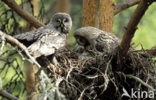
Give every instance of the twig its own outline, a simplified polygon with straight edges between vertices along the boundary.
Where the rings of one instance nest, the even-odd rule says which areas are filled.
[[[5,90],[0,89],[0,95],[1,95],[6,98],[10,100],[20,100],[20,99],[16,97],[9,93]]]
[[[5,39],[3,35],[1,39],[2,42],[1,43],[0,54],[0,56],[2,52],[5,45]]]
[[[156,46],[154,47],[153,47],[148,51],[147,52],[152,55],[155,56],[156,56]]]
[[[19,49],[23,50],[26,55],[29,59],[31,59],[32,62],[37,65],[40,70],[41,68],[40,64],[38,64],[38,63],[30,54],[25,46],[16,39],[11,36],[6,34],[1,31],[0,32],[0,36],[4,36],[7,41],[12,44],[17,46]],[[49,81],[49,79],[45,73],[43,71],[42,69],[41,74],[42,75],[44,75],[40,77],[43,77],[47,80]]]
[[[114,15],[115,15],[124,10],[137,4],[141,1],[139,0],[134,0],[132,1],[128,1],[123,3],[119,3],[114,9]]]
[[[29,53],[26,47],[16,39],[11,36],[6,34],[1,31],[0,32],[0,36],[4,36],[7,41],[12,44],[17,46],[19,48],[25,52],[25,53],[32,61],[33,62],[40,68],[41,67]]]
[[[88,88],[87,86],[86,88],[84,88],[79,97],[78,100],[83,100],[83,96],[85,92]]]
[[[145,51],[151,55],[156,56],[156,47],[154,47],[150,49],[140,50],[133,50],[130,52],[144,52]]]
[[[138,6],[130,20],[127,26],[127,28],[123,36],[122,40],[120,44],[120,49],[121,57],[124,57],[127,53],[130,46],[131,41],[134,35],[137,28],[137,26],[139,23],[144,14],[150,5],[151,4],[156,0],[141,0]]]
[[[149,85],[139,78],[135,76],[131,75],[126,75],[126,77],[131,78],[139,82],[146,87],[152,90],[152,91],[156,91],[154,88]]]
[[[32,24],[34,27],[39,28],[40,27],[44,25],[40,22],[33,16],[24,10],[18,5],[17,5],[15,1],[11,0],[2,0],[2,1],[15,11],[18,15],[25,19],[28,23]]]

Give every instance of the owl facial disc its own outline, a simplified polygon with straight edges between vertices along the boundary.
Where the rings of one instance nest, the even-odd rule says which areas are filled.
[[[64,34],[70,33],[68,32],[71,30],[72,22],[71,18],[68,14],[64,13],[59,13],[55,14],[52,21],[55,28],[60,32]]]

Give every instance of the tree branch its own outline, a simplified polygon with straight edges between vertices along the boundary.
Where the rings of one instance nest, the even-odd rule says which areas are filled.
[[[156,56],[156,46],[154,47],[153,47],[149,50],[147,52],[152,55],[155,56]]]
[[[122,40],[120,44],[120,49],[121,57],[123,57],[127,54],[129,47],[130,49],[130,44],[133,37],[137,28],[137,26],[139,23],[144,14],[148,8],[155,0],[141,0],[137,8],[131,18],[127,26],[127,28],[123,36]]]
[[[153,56],[156,56],[156,47],[154,47],[150,49],[138,50],[133,50],[129,52],[144,52],[145,51],[149,54]]]
[[[156,91],[153,87],[146,83],[144,81],[137,77],[132,75],[126,75],[127,77],[135,80],[139,82],[146,87],[152,90],[152,91]]]
[[[9,93],[5,90],[0,89],[0,95],[1,95],[6,98],[10,100],[20,100],[20,99],[16,97]]]
[[[1,31],[0,32],[0,36],[4,36],[5,39],[10,43],[17,46],[19,49],[23,50],[26,55],[29,59],[31,59],[32,62],[36,65],[37,65],[38,68],[41,69],[40,63],[39,65],[38,63],[30,54],[25,46],[16,39],[11,36],[6,34]],[[45,79],[46,77],[46,80],[50,81],[49,80],[49,79],[45,73],[44,74],[43,69],[41,72],[44,77]]]
[[[27,49],[27,47],[26,47],[16,39],[11,36],[6,34],[1,31],[0,32],[0,36],[4,36],[5,39],[10,43],[17,46],[19,49],[23,50],[26,55],[40,68],[42,67],[36,62],[38,61],[35,61],[35,60],[29,53]]]
[[[2,1],[15,11],[18,15],[25,19],[28,23],[32,24],[34,27],[38,28],[44,25],[45,24],[43,24],[40,22],[33,16],[24,10],[18,5],[17,5],[15,1],[11,0],[2,0]]]
[[[119,3],[114,9],[114,15],[115,15],[124,10],[137,4],[141,1],[139,0],[134,0],[132,1],[128,1],[123,3]]]

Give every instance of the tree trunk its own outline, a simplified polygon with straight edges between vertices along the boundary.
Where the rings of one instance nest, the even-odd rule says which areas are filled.
[[[34,16],[38,16],[38,10],[39,12],[38,7],[38,0],[31,0],[33,7],[33,14]]]
[[[37,70],[36,66],[31,63],[27,61],[25,61],[26,67],[27,68],[26,71],[27,78],[26,79],[26,86],[27,96],[27,100],[37,100],[37,94],[36,83],[36,79],[37,79],[35,75],[36,72],[37,74]]]
[[[27,64],[27,70],[26,74],[27,76],[26,83],[27,97],[28,95],[27,100],[37,100],[37,96],[33,94],[37,92],[38,91],[34,88],[36,87],[35,72],[38,70],[35,69],[35,65],[31,64],[30,62],[26,62]],[[38,16],[38,0],[31,0],[31,4],[33,5],[33,16]],[[37,28],[33,27],[30,23],[27,23],[27,30],[32,31],[30,30],[34,30]]]
[[[56,4],[57,12],[61,12],[70,13],[70,0],[56,0]]]
[[[113,21],[114,11],[113,13],[114,4],[113,6],[114,0],[83,0],[83,14],[82,25],[85,26],[91,26],[96,27],[100,29],[108,32],[112,32],[113,25]]]

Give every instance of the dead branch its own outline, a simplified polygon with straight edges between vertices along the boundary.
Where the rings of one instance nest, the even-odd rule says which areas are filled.
[[[27,47],[26,47],[16,39],[11,36],[6,34],[1,31],[0,32],[0,36],[4,37],[8,42],[12,44],[17,46],[17,47],[25,52],[25,53],[32,61],[33,62],[40,68],[41,67],[29,53],[27,49]]]
[[[115,15],[124,10],[137,4],[141,1],[139,0],[134,0],[132,1],[128,1],[123,3],[119,3],[114,9],[114,15]]]
[[[0,36],[3,37],[10,43],[17,46],[18,48],[23,50],[27,48],[26,47],[16,39],[11,36],[6,34],[1,31],[0,32]]]
[[[141,52],[145,51],[149,54],[153,56],[156,56],[156,47],[152,47],[151,49],[137,50],[133,50],[130,52]]]
[[[28,62],[32,64],[29,66],[29,68],[32,67],[31,70],[33,68],[33,64],[37,65],[38,69],[41,69],[40,74],[39,72],[40,75],[39,76],[41,80],[43,83],[41,84],[45,84],[45,81],[50,83],[50,79],[48,77],[42,69],[39,63],[32,57],[25,46],[17,40],[11,36],[6,34],[1,31],[0,32],[0,36],[5,38],[7,41],[13,45],[16,45],[19,49],[23,50],[26,55],[31,61],[32,62]],[[27,84],[31,87],[26,87],[29,88],[33,88],[30,86],[34,84],[34,83],[33,79],[32,82],[33,84]],[[28,73],[31,74],[33,73]],[[30,76],[29,79],[31,78]]]
[[[147,52],[152,55],[155,56],[156,56],[156,46],[154,47],[153,47],[148,51]]]
[[[156,91],[153,87],[146,83],[144,81],[137,77],[132,75],[126,75],[126,77],[131,78],[139,82],[143,85],[152,90],[152,91]]]
[[[16,39],[11,36],[6,34],[1,31],[0,32],[0,36],[4,37],[2,36],[4,36],[5,39],[10,43],[17,46],[19,49],[23,50],[26,55],[30,60],[31,58],[31,62],[35,64],[35,66],[36,64],[39,69],[41,68],[40,64],[38,64],[38,63],[30,54],[25,46]],[[48,79],[47,75],[43,72],[42,73],[45,77],[46,78]]]
[[[20,100],[20,99],[16,97],[9,93],[5,90],[0,89],[0,95],[1,95],[6,98],[10,100]]]
[[[120,44],[120,48],[121,58],[125,56],[127,54],[129,47],[130,49],[130,44],[133,37],[137,28],[137,26],[139,23],[144,14],[148,8],[155,0],[141,0],[141,1],[138,6],[131,18],[127,26],[126,31],[125,31],[122,39]]]
[[[12,9],[20,16],[23,18],[29,23],[33,25],[34,25],[34,27],[38,28],[44,25],[40,22],[33,16],[24,10],[18,5],[17,5],[15,1],[11,0],[1,0],[6,4]]]

